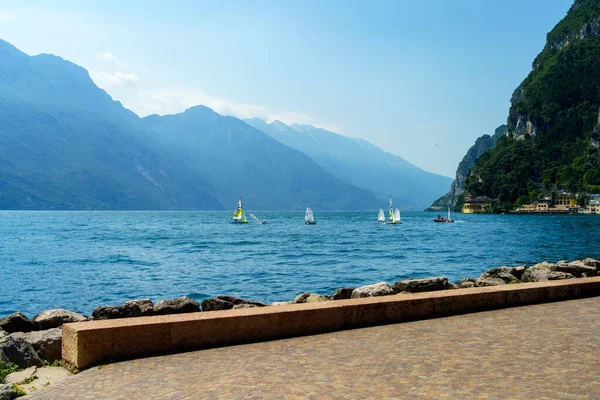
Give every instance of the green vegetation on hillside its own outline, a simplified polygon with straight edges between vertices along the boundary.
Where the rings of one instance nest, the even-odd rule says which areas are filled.
[[[597,146],[600,139],[599,119],[600,101],[600,39],[595,33],[571,40],[569,44],[559,49],[551,42],[581,30],[582,26],[600,15],[600,1],[596,0],[578,1],[565,19],[548,35],[549,43],[536,60],[536,66],[515,92],[512,102],[509,119],[531,122],[535,128],[535,134],[520,140],[510,137],[503,137],[495,148],[479,158],[467,180],[467,191],[476,195],[486,195],[513,205],[526,203],[551,190],[561,189],[580,193],[596,191],[600,185],[600,156]]]

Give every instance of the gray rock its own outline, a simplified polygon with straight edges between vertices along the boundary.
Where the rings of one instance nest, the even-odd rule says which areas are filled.
[[[4,354],[4,352],[0,350],[0,363],[8,363],[9,361],[8,357]]]
[[[375,284],[364,286],[354,289],[352,293],[351,298],[357,298],[370,297],[391,295],[395,294],[394,288],[385,282],[381,282]]]
[[[39,389],[49,385],[55,386],[59,382],[71,376],[73,374],[64,368],[60,367],[43,367],[41,368],[37,368],[34,375],[36,379],[30,383],[21,385],[19,386],[27,393],[31,393]]]
[[[305,303],[307,298],[311,295],[307,292],[303,292],[294,298],[293,303],[299,304],[300,303]]]
[[[475,286],[480,287],[497,286],[501,285],[505,285],[506,283],[503,279],[499,278],[486,278],[482,279],[480,278],[476,280],[475,285]]]
[[[21,368],[27,368],[33,366],[44,366],[42,361],[31,344],[21,338],[14,338],[3,331],[0,335],[0,352],[3,352],[6,358],[11,362],[15,363]]]
[[[350,299],[354,288],[340,288],[335,291],[333,296],[333,300],[337,300]]]
[[[394,285],[394,291],[399,292],[405,291],[414,293],[421,292],[425,292],[449,289],[450,287],[447,277],[436,277],[432,278],[412,279],[396,282]]]
[[[523,275],[521,279],[522,282],[535,282],[546,281],[548,280],[548,276],[552,270],[556,268],[556,264],[552,264],[547,262],[543,262],[527,268]]]
[[[34,324],[23,314],[18,312],[4,318],[0,319],[0,326],[4,331],[8,333],[21,332],[29,332],[34,330]]]
[[[67,310],[61,309],[50,309],[52,310],[47,310],[35,316],[32,321],[37,330],[44,330],[61,327],[64,323],[77,322],[82,322],[87,320],[88,318],[81,314],[78,314]]]
[[[139,304],[131,303],[127,304],[127,303],[121,306],[101,306],[95,309],[92,314],[92,318],[95,320],[101,320],[114,319],[125,318],[138,317],[143,316],[142,310]]]
[[[162,315],[175,314],[188,313],[199,312],[201,311],[199,303],[190,298],[185,296],[170,300],[164,300],[157,302],[154,307],[154,311],[155,315]]]
[[[238,306],[246,305],[254,307],[263,307],[267,306],[267,304],[259,302],[237,298],[232,296],[216,296],[218,297],[206,299],[202,303],[202,311],[211,311],[226,310],[236,308],[250,308],[248,307],[235,307]]]
[[[207,311],[217,311],[233,309],[236,304],[214,297],[216,298],[209,298],[203,301],[202,301],[201,305],[202,311],[206,312]]]
[[[548,275],[548,280],[558,280],[569,279],[573,279],[576,277],[572,275],[572,274],[564,272],[558,271],[551,271]]]
[[[23,382],[28,379],[33,377],[38,367],[34,366],[20,371],[14,372],[6,376],[5,381],[6,384],[18,384]]]
[[[17,398],[17,393],[13,390],[11,385],[4,384],[0,384],[0,400],[12,400]]]
[[[141,316],[150,316],[154,314],[154,306],[151,300],[149,299],[143,299],[139,300],[133,300],[125,302],[124,306],[135,306],[135,305],[139,306],[141,312]]]
[[[459,288],[471,288],[476,287],[476,283],[472,281],[468,280],[464,280],[458,283],[458,285]]]
[[[258,308],[260,307],[254,304],[237,304],[233,306],[233,309],[239,309],[254,308]]]
[[[483,273],[479,278],[481,280],[486,280],[491,278],[494,279],[498,278],[503,280],[506,283],[515,283],[519,281],[517,277],[518,273],[515,272],[515,268],[506,266],[502,266],[500,267],[492,268]],[[522,276],[522,273],[519,274]]]
[[[325,296],[318,294],[312,294],[306,299],[306,303],[312,303],[328,301],[331,300]]]
[[[267,304],[260,302],[238,298],[231,296],[218,296],[216,297],[220,299],[234,304],[235,305],[240,305],[244,304],[253,305],[257,307],[263,307],[267,306]]]
[[[50,362],[57,360],[61,360],[62,330],[61,328],[52,328],[52,329],[41,331],[34,331],[27,333],[14,333],[10,335],[13,338],[20,338],[31,344],[40,358],[44,359]]]
[[[585,260],[582,261],[578,260],[572,262],[560,261],[553,266],[552,270],[562,272],[568,273],[576,277],[592,276],[596,276],[598,272],[597,267],[586,264]]]
[[[592,267],[595,267],[597,270],[600,269],[600,261],[592,258],[586,258],[583,260],[584,265]]]

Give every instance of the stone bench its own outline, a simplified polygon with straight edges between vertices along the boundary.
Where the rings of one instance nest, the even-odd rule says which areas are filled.
[[[465,289],[447,290],[434,292],[322,302],[185,314],[83,322],[63,325],[62,358],[77,370],[112,361],[236,344],[255,342],[379,325],[540,303],[596,296],[600,296],[600,277]]]

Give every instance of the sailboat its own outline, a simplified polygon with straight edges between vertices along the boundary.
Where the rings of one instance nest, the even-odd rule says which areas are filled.
[[[232,217],[232,223],[236,223],[237,224],[242,223],[246,223],[248,222],[242,206],[242,199],[240,196],[236,210],[233,216]]]
[[[438,214],[438,216],[432,221],[436,222],[440,222],[451,223],[455,222],[455,220],[451,218],[450,213],[450,207],[448,207],[448,211],[447,218],[444,217]]]
[[[381,209],[378,218],[378,223],[382,224],[391,225],[401,224],[401,217],[400,212],[397,208],[394,210],[392,202],[392,197],[390,196],[389,216],[389,220],[386,221],[382,211]]]
[[[257,221],[257,224],[266,224],[266,220],[260,220],[252,213],[249,214],[256,223]]]
[[[311,208],[307,208],[306,210],[305,217],[305,224],[308,225],[316,225],[316,223],[313,212]]]
[[[378,223],[381,224],[385,224],[385,215],[383,210],[381,209],[380,208],[378,215]]]

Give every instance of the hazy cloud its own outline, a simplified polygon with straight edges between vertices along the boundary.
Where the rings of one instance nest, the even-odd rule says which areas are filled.
[[[97,86],[110,92],[111,89],[117,88],[128,87],[137,89],[138,76],[132,73],[126,73],[118,71],[113,73],[102,71],[89,70],[90,76]]]
[[[123,62],[111,53],[109,52],[100,52],[96,54],[96,60],[104,62],[108,62],[113,64],[120,68],[129,68],[128,64]]]

